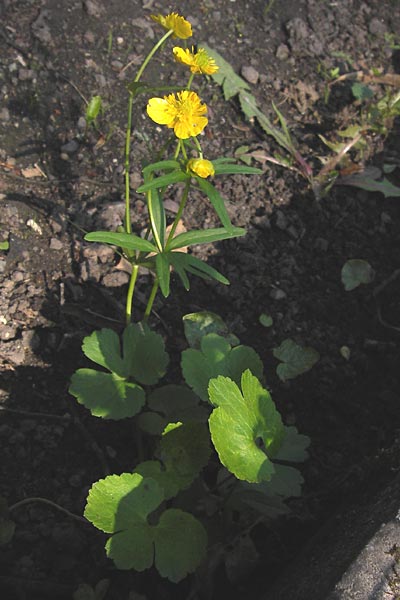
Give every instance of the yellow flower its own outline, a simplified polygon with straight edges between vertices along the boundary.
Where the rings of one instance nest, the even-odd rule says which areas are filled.
[[[189,66],[192,73],[200,73],[210,75],[218,71],[219,67],[216,65],[215,60],[208,55],[205,49],[201,48],[196,52],[194,52],[194,48],[191,50],[178,47],[174,47],[173,51],[176,61]]]
[[[206,178],[211,175],[211,176],[215,174],[215,170],[213,165],[211,161],[205,159],[199,158],[194,159],[190,159],[187,164],[187,168],[195,174],[202,178]]]
[[[176,13],[171,13],[165,16],[161,15],[151,15],[152,20],[160,24],[165,29],[173,32],[173,37],[177,37],[182,39],[186,39],[192,36],[192,30],[190,22],[189,22],[181,16]]]
[[[174,129],[175,135],[180,139],[186,139],[193,136],[197,136],[204,129],[208,122],[206,115],[207,111],[207,106],[201,103],[201,99],[195,92],[185,90],[176,94],[171,94],[162,98],[151,98],[148,103],[147,108],[147,112],[150,118],[157,123]]]

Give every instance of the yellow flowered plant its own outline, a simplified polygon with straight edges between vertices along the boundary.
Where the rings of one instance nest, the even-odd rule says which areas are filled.
[[[173,32],[173,36],[182,39],[186,39],[192,36],[192,30],[190,22],[183,17],[175,13],[171,13],[165,16],[159,14],[157,15],[151,15],[152,20],[158,23],[165,29]]]
[[[147,105],[147,113],[151,119],[157,123],[174,129],[175,135],[180,139],[187,139],[199,135],[203,130],[209,121],[206,116],[207,110],[207,106],[201,102],[200,97],[193,91],[185,90],[176,94],[171,94],[162,98],[151,98]]]
[[[188,170],[202,178],[206,178],[215,174],[215,170],[212,162],[206,159],[200,158],[196,158],[194,159],[190,159],[187,164],[187,168]]]
[[[189,66],[192,73],[197,74],[201,73],[202,74],[211,75],[217,72],[219,68],[216,64],[214,59],[209,56],[205,49],[199,48],[197,52],[195,52],[193,46],[191,50],[178,47],[174,47],[173,51],[176,61]]]

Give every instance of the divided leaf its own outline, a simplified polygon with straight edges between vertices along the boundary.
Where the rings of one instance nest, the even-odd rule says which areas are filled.
[[[211,403],[216,407],[209,418],[209,424],[212,440],[222,464],[239,479],[251,482],[269,481],[275,472],[274,466],[270,459],[275,456],[282,443],[285,434],[285,430],[279,413],[276,409],[268,391],[263,388],[257,378],[253,376],[250,370],[246,370],[241,377],[241,391],[234,381],[226,377],[220,377],[211,380],[208,388]]]
[[[141,323],[137,324],[131,324],[126,327],[123,334],[124,361],[129,375],[142,384],[147,385],[154,385],[165,375],[169,360],[168,355],[165,350],[165,345],[162,336],[151,330],[146,323]]]
[[[250,347],[241,345],[233,348],[226,339],[214,333],[210,333],[202,337],[200,343],[201,350],[197,350],[193,348],[188,349],[182,352],[181,368],[186,382],[202,400],[208,401],[208,385],[211,379],[220,375],[229,377],[239,384],[243,371],[250,369],[257,377],[262,378],[263,374],[263,365],[261,360],[255,350]]]
[[[124,473],[120,475],[111,475],[93,485],[89,493],[85,510],[85,517],[99,529],[112,535],[106,543],[107,554],[120,569],[135,569],[139,572],[151,567],[154,562],[161,575],[176,583],[195,570],[205,555],[207,538],[204,528],[192,515],[176,509],[169,509],[162,514],[157,525],[150,525],[147,519],[150,514],[159,507],[164,498],[162,490],[155,480],[143,477],[137,473]]]
[[[278,377],[283,381],[295,378],[311,369],[318,361],[320,357],[319,353],[311,347],[303,347],[299,345],[291,339],[285,339],[279,347],[273,349],[273,356],[283,362],[277,366],[276,370]]]

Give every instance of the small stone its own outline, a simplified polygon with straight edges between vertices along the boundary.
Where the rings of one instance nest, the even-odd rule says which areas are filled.
[[[326,252],[328,249],[329,243],[326,239],[322,238],[319,237],[318,239],[317,237],[314,243],[314,248],[321,251]]]
[[[4,272],[6,268],[6,261],[2,259],[0,259],[0,273],[4,273]]]
[[[276,225],[279,229],[283,230],[287,230],[288,223],[287,219],[285,215],[282,211],[278,210],[277,210],[275,214],[276,214]]]
[[[83,6],[85,10],[89,16],[98,17],[102,16],[103,10],[104,10],[102,6],[98,4],[95,0],[83,0]]]
[[[276,58],[279,60],[286,60],[289,58],[290,52],[289,47],[285,44],[280,44],[277,49],[276,52]]]
[[[20,68],[18,72],[18,77],[20,81],[26,81],[31,80],[34,78],[35,74],[35,72],[31,69]]]
[[[115,271],[104,276],[102,282],[107,287],[119,287],[129,282],[129,274],[122,271]]]
[[[95,41],[95,36],[93,32],[89,30],[86,33],[85,31],[84,37],[83,35],[85,41],[91,44],[93,44]]]
[[[78,130],[81,132],[85,131],[86,127],[86,120],[84,116],[82,116],[78,119],[77,126]]]
[[[49,247],[52,250],[60,250],[63,248],[63,244],[62,243],[59,239],[55,238],[51,238],[50,240]]]
[[[259,74],[257,70],[252,66],[243,66],[241,70],[241,74],[245,80],[252,84],[257,84],[257,83],[259,79]]]
[[[61,152],[70,155],[75,153],[79,148],[79,143],[74,139],[61,146]]]
[[[14,271],[12,275],[12,277],[13,281],[18,283],[19,282],[23,281],[25,276],[24,277],[24,273],[20,271]]]
[[[287,295],[285,291],[281,289],[277,288],[273,288],[270,293],[270,297],[274,300],[281,300],[287,297]]]
[[[122,62],[118,60],[113,60],[111,63],[112,68],[117,71],[120,71],[123,67],[124,66]]]
[[[369,24],[369,31],[372,35],[379,36],[383,36],[387,31],[387,27],[379,18],[375,17],[373,18],[372,18]]]
[[[17,336],[18,331],[16,327],[6,326],[8,327],[1,327],[0,330],[0,336],[1,340],[6,341],[12,340],[16,338]]]
[[[3,107],[0,112],[0,120],[5,121],[5,122],[10,120],[10,113],[7,107]]]
[[[64,153],[61,153],[60,156],[61,160],[68,161],[69,161],[69,157],[68,154]]]

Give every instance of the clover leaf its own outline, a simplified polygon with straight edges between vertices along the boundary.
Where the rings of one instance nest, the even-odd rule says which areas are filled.
[[[137,473],[124,473],[120,475],[112,475],[95,483],[89,492],[84,516],[99,529],[111,535],[106,544],[106,553],[120,569],[135,569],[139,572],[151,567],[154,561],[159,573],[176,583],[198,567],[206,552],[207,536],[202,524],[189,514],[177,509],[169,509],[162,513],[157,525],[149,525],[148,516],[159,507],[164,498],[163,491],[155,480],[143,477]]]
[[[279,378],[283,381],[295,378],[311,369],[320,357],[319,353],[311,347],[303,347],[299,345],[291,339],[285,339],[281,344],[281,345],[273,350],[273,356],[283,362],[277,366],[276,372]]]
[[[101,329],[84,338],[82,348],[85,356],[111,373],[106,373],[92,369],[78,369],[72,376],[69,392],[95,416],[115,420],[133,416],[139,412],[145,403],[145,395],[141,386],[134,382],[127,381],[132,377],[141,383],[150,385],[156,383],[165,373],[168,361],[162,337],[149,329],[146,324],[130,324],[124,330],[122,340],[122,350],[119,336],[112,329]]]
[[[216,449],[222,464],[239,479],[251,482],[269,481],[275,472],[271,459],[278,451],[285,435],[285,430],[279,413],[276,409],[268,391],[263,388],[257,377],[253,376],[250,370],[246,370],[241,377],[241,391],[235,382],[228,378],[220,376],[210,381],[208,389],[211,403],[216,407],[209,418],[209,424],[212,441]]]
[[[210,333],[201,338],[200,343],[200,351],[192,348],[183,351],[181,364],[184,377],[186,382],[202,400],[208,401],[208,385],[211,378],[221,375],[229,377],[239,384],[242,372],[249,368],[257,377],[262,378],[263,374],[263,365],[260,358],[253,348],[247,346],[241,345],[232,348],[228,341],[224,338],[214,333]]]

